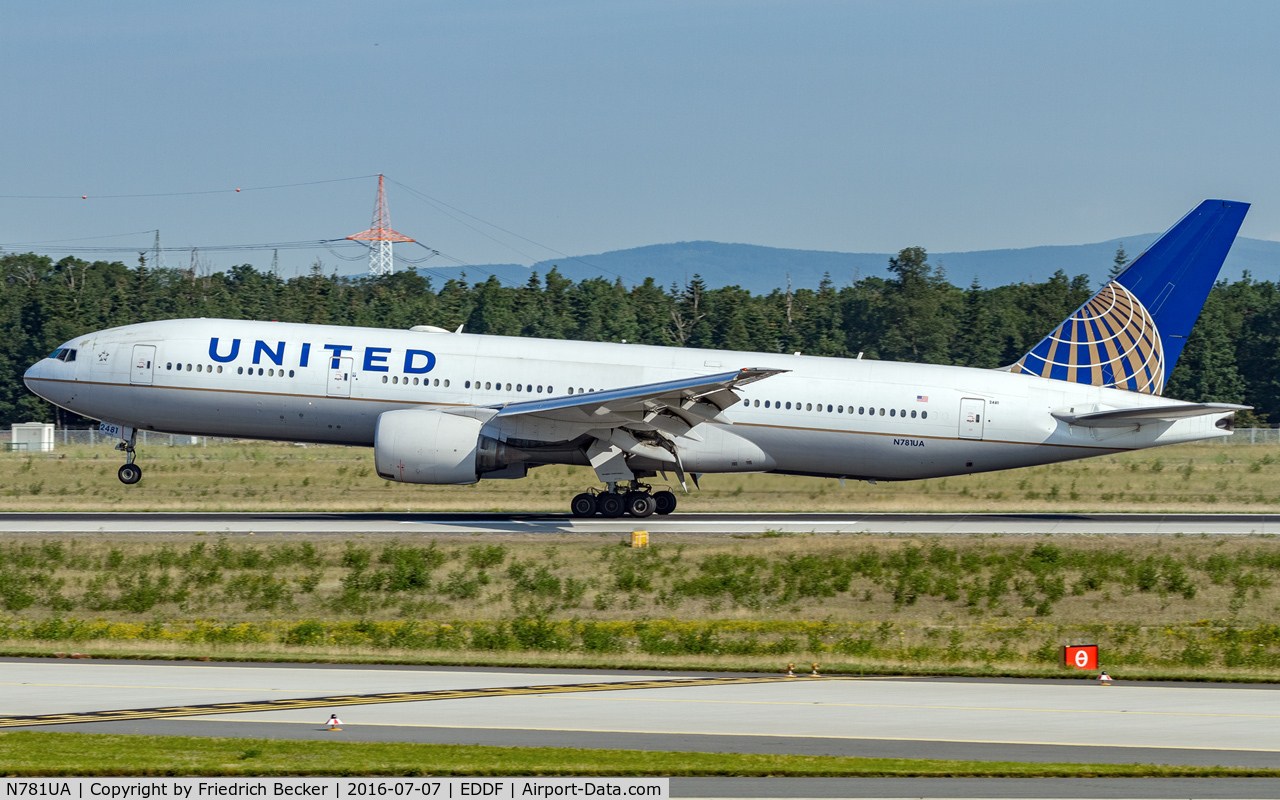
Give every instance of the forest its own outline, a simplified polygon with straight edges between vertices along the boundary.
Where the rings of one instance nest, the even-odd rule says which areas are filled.
[[[93,330],[165,318],[214,317],[397,328],[428,324],[472,333],[769,352],[895,360],[995,368],[1017,360],[1096,291],[1088,277],[1057,272],[1045,281],[992,287],[953,285],[922,248],[910,247],[889,260],[886,276],[867,276],[841,286],[826,278],[816,287],[780,288],[762,296],[736,287],[710,288],[696,275],[683,286],[659,286],[651,278],[633,286],[600,278],[572,282],[554,268],[518,287],[472,275],[438,282],[414,269],[380,277],[340,276],[316,262],[308,274],[286,279],[244,264],[224,271],[149,268],[143,256],[137,265],[26,254],[0,254],[0,426],[23,421],[53,421],[65,425],[86,424],[29,393],[20,379],[25,369],[68,339]],[[1264,424],[1280,415],[1280,285],[1245,274],[1239,281],[1215,285],[1164,394],[1188,401],[1246,403],[1256,412],[1239,416],[1238,425]],[[1128,260],[1119,250],[1112,275]]]

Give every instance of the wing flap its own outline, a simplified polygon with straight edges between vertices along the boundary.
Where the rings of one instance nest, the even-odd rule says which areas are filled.
[[[788,370],[770,369],[743,369],[734,371],[603,391],[507,404],[497,409],[495,419],[524,415],[562,422],[589,424],[594,427],[644,426],[666,431],[686,430],[715,417],[740,400],[734,389]]]

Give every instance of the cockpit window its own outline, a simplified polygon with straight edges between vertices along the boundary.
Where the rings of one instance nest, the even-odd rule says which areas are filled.
[[[59,359],[62,352],[62,348],[54,350],[47,358],[54,359]]]
[[[51,353],[48,357],[66,362],[71,362],[76,360],[76,349],[72,348],[58,348]]]

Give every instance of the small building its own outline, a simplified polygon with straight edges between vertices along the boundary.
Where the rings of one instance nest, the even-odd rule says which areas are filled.
[[[54,427],[53,423],[28,422],[11,424],[11,449],[18,450],[47,452],[54,450]]]

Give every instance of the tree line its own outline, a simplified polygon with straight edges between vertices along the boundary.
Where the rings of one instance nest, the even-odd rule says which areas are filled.
[[[1070,277],[1060,270],[1045,281],[985,288],[976,279],[966,287],[954,286],[921,248],[911,246],[889,260],[887,276],[865,276],[843,286],[825,278],[817,287],[777,289],[764,296],[735,287],[709,288],[697,275],[684,286],[658,286],[651,278],[633,287],[598,277],[572,282],[554,268],[515,287],[491,277],[485,280],[448,279],[437,287],[430,277],[413,270],[377,277],[328,275],[318,261],[307,274],[287,279],[245,264],[219,272],[149,267],[141,256],[138,265],[24,254],[3,254],[0,263],[0,425],[34,420],[81,424],[28,392],[20,379],[25,369],[64,341],[93,330],[165,318],[214,317],[397,328],[426,324],[473,333],[785,353],[895,360],[992,368],[1013,363],[1096,291],[1086,274]],[[1246,403],[1256,407],[1256,416],[1239,420],[1244,426],[1280,415],[1280,283],[1256,280],[1247,273],[1240,281],[1216,284],[1165,391],[1168,396],[1190,401]],[[1113,274],[1127,261],[1123,249],[1117,253]]]

